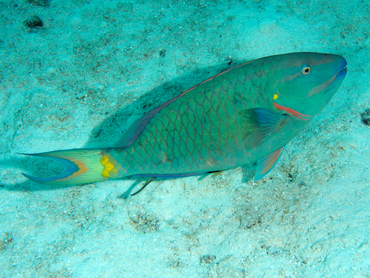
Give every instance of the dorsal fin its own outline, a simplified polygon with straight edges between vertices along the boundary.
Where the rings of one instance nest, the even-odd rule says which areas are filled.
[[[164,103],[158,107],[150,111],[132,124],[128,129],[123,136],[115,145],[116,148],[124,148],[132,144],[139,136],[153,117],[161,110],[166,106],[173,102],[175,99],[179,97],[179,96],[176,97]]]
[[[202,82],[196,85],[167,101],[162,104],[156,108],[150,111],[131,125],[124,135],[115,145],[116,148],[123,148],[128,146],[132,144],[139,136],[143,131],[152,118],[164,108],[173,102],[182,97],[193,90],[200,85],[212,80],[217,77],[231,70],[229,69],[213,76]]]

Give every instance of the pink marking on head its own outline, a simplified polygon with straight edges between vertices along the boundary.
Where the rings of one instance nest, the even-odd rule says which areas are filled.
[[[325,82],[315,87],[309,91],[308,97],[310,97],[314,95],[318,94],[324,91],[335,79],[337,75],[337,74],[332,77],[332,78]]]
[[[277,109],[285,111],[294,116],[300,119],[305,120],[309,120],[306,118],[302,118],[305,117],[312,117],[312,116],[307,114],[303,114],[299,112],[288,107],[285,107],[276,103],[273,102],[273,104]]]

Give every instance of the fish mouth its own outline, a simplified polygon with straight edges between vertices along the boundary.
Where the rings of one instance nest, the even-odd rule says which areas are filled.
[[[334,84],[337,84],[338,80],[339,82],[343,81],[344,77],[346,76],[347,70],[347,62],[345,58],[344,57],[340,57],[340,59],[336,61],[337,65],[337,72],[332,80],[332,84],[335,86]]]
[[[347,62],[342,56],[341,63],[341,68],[337,74],[337,78],[338,76],[342,76],[344,77],[346,75],[347,71]]]
[[[344,80],[342,79],[346,76],[347,70],[346,64],[337,74],[334,80],[338,80],[339,79]]]
[[[333,77],[331,82],[327,89],[323,92],[323,96],[324,95],[328,94],[328,92],[336,92],[336,89],[341,83],[345,77],[347,73],[347,63],[345,59],[343,57],[343,63],[342,67],[334,77]],[[340,82],[339,84],[337,83]]]
[[[347,67],[346,66],[341,70],[340,70],[338,74],[345,72],[347,72]]]

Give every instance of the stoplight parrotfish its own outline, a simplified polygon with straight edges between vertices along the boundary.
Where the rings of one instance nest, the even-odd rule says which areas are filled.
[[[62,150],[28,155],[51,158],[60,162],[64,167],[64,171],[54,177],[40,178],[22,174],[36,183],[55,185],[76,185],[134,176],[153,178],[174,178],[218,172],[236,167],[256,164],[255,181],[263,178],[276,164],[285,145],[291,140],[324,108],[335,93],[346,75],[346,60],[339,55],[303,52],[271,56],[258,59],[236,66],[212,77],[182,93],[149,112],[131,126],[118,146],[104,149],[78,149]]]

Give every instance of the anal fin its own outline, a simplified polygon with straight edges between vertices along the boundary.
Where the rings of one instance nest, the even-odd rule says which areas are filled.
[[[220,175],[223,171],[224,170],[220,170],[220,171],[213,172],[211,176],[213,178],[214,178]]]

